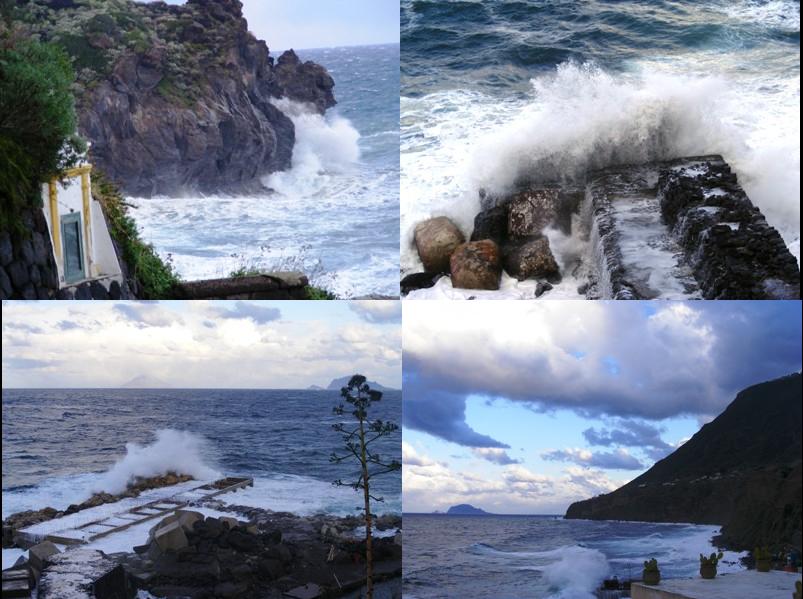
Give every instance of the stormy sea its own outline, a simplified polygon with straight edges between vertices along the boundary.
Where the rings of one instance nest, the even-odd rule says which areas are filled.
[[[661,565],[662,578],[678,578],[694,575],[699,569],[699,554],[712,552],[711,538],[719,532],[718,527],[683,524],[664,524],[606,521],[567,520],[554,516],[451,516],[432,514],[405,514],[404,596],[413,599],[448,597],[518,599],[595,599],[594,592],[604,579],[615,576],[621,581],[640,577],[644,559],[655,557]],[[738,553],[726,552],[718,572],[741,570]]]
[[[134,477],[151,477],[171,471],[190,475],[200,482],[228,476],[253,477],[255,485],[233,495],[237,504],[306,516],[321,513],[341,516],[357,515],[362,497],[350,488],[332,486],[334,479],[352,480],[358,469],[351,463],[331,464],[330,453],[341,450],[340,439],[330,426],[344,419],[332,414],[332,407],[340,401],[338,391],[276,390],[156,390],[134,389],[70,390],[2,390],[2,516],[49,507],[62,510],[99,492],[121,493]],[[401,513],[401,476],[394,473],[375,479],[373,492],[385,500],[373,508],[378,514]],[[401,414],[401,393],[389,390],[373,408],[373,417],[399,422]],[[378,440],[375,448],[383,455],[401,460],[399,438],[392,436]],[[3,549],[3,564],[13,563],[21,550]]]
[[[312,283],[345,298],[372,294],[398,296],[399,174],[399,123],[398,119],[399,45],[390,45],[297,50],[302,61],[311,60],[325,67],[334,79],[337,105],[323,116],[282,99],[276,105],[292,119],[297,130],[291,170],[263,177],[263,184],[274,192],[256,197],[129,198],[143,239],[153,244],[162,257],[170,260],[183,279],[191,280],[229,276],[232,272],[255,270],[300,270],[308,275]]]
[[[520,178],[579,182],[589,170],[608,166],[720,153],[735,171],[742,186],[799,260],[800,120],[800,4],[793,0],[705,0],[698,2],[667,0],[632,0],[625,2],[550,2],[543,0],[402,0],[401,113],[401,219],[402,275],[422,270],[412,239],[414,224],[432,216],[448,216],[465,231],[471,231],[473,218],[480,210],[479,190],[504,195]],[[505,274],[499,291],[482,292],[482,297],[531,297],[535,281],[517,283]],[[560,264],[582,251],[580,240],[554,232],[549,240]],[[577,281],[570,275],[544,298],[577,298]],[[455,297],[464,292],[444,287],[445,278],[433,288],[414,292],[417,298]]]

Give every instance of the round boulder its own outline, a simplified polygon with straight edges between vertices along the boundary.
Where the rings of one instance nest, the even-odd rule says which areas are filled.
[[[490,240],[480,240],[462,244],[453,253],[450,261],[452,277],[452,284],[454,288],[473,289],[498,290],[501,272],[501,261],[499,249],[496,243]]]
[[[416,247],[425,270],[430,273],[443,273],[449,271],[450,257],[455,249],[465,241],[463,234],[453,222],[446,217],[442,216],[422,221],[416,225],[414,234]]]
[[[559,267],[551,251],[548,238],[544,236],[538,236],[510,242],[504,247],[504,269],[511,276],[521,281],[530,278],[545,278],[550,281],[557,282],[560,278]]]

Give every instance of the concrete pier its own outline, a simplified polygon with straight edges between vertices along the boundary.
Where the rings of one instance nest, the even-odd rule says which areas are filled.
[[[648,586],[641,583],[633,583],[631,590],[631,599],[792,599],[796,581],[801,579],[801,574],[776,571],[761,573],[754,570],[747,570],[742,572],[719,575],[710,581],[701,578],[668,580],[662,580],[659,586]]]

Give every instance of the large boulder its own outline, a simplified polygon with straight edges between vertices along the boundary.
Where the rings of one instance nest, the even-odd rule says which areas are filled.
[[[499,249],[496,243],[490,240],[482,240],[461,244],[452,255],[450,261],[453,287],[467,289],[498,290],[501,274],[501,259]]]
[[[527,237],[539,234],[556,220],[558,214],[560,190],[556,188],[536,189],[527,190],[517,194],[511,199],[508,211],[508,232],[511,237]]]
[[[414,237],[419,256],[427,272],[434,273],[442,273],[449,272],[451,255],[456,248],[465,241],[464,235],[450,219],[444,216],[439,216],[418,223],[415,228]]]
[[[483,210],[476,215],[474,221],[474,228],[471,237],[471,241],[478,241],[484,239],[490,239],[500,245],[507,239],[508,219],[508,208],[506,204],[502,204]]]
[[[45,564],[50,557],[61,552],[56,545],[50,541],[46,540],[34,546],[29,549],[29,563],[40,572],[44,569]]]
[[[548,238],[544,236],[534,236],[510,241],[503,247],[503,262],[505,271],[510,275],[520,281],[531,278],[543,278],[555,282],[560,279],[559,267],[551,251]]]
[[[172,521],[156,530],[153,535],[153,540],[162,552],[173,551],[177,551],[182,548],[187,547],[188,543],[187,537],[180,523],[177,521]]]

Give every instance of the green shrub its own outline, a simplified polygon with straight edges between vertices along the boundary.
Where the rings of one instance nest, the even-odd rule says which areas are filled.
[[[338,299],[336,295],[325,289],[313,286],[307,286],[305,289],[307,295],[307,299],[312,300],[334,300]]]
[[[75,135],[77,121],[73,97],[70,89],[74,76],[69,59],[63,51],[56,46],[20,38],[14,31],[2,30],[0,34],[0,197],[0,228],[20,230],[21,225],[18,219],[20,209],[41,204],[40,185],[56,176],[64,169],[75,165],[85,148],[84,142]]]
[[[171,264],[162,260],[151,245],[141,241],[134,219],[128,214],[128,206],[118,189],[98,172],[94,172],[92,178],[93,195],[101,204],[108,223],[111,236],[117,243],[121,250],[123,259],[130,269],[130,274],[141,286],[140,299],[167,299],[174,296],[176,286],[180,281]]]

